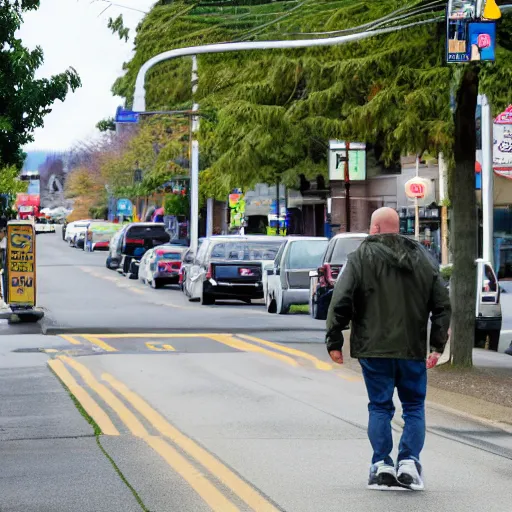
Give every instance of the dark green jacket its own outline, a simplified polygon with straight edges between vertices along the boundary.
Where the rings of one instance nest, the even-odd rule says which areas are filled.
[[[328,350],[341,350],[344,340],[342,331],[348,329],[351,321],[351,356],[355,358],[391,358],[421,360],[427,357],[427,327],[430,313],[432,323],[431,327],[430,344],[432,350],[442,352],[446,344],[451,314],[451,310],[448,292],[439,274],[438,266],[420,244],[404,236],[392,234],[369,236],[355,252],[351,254],[336,284],[328,314],[326,343]]]

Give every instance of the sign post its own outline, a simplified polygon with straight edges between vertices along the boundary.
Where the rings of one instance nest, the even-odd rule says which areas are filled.
[[[418,242],[420,237],[419,214],[419,200],[424,198],[428,195],[430,184],[428,180],[419,177],[419,158],[417,158],[416,167],[417,176],[407,181],[405,185],[405,193],[407,197],[414,200],[415,208],[415,238]]]
[[[43,311],[35,311],[36,301],[36,242],[35,229],[33,223],[29,221],[10,221],[7,226],[7,251],[4,272],[4,295],[5,301],[10,307],[13,315],[17,316],[21,322],[35,322],[43,317]],[[9,319],[13,320],[12,314]]]

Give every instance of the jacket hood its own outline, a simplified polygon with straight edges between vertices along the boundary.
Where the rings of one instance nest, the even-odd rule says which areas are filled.
[[[398,234],[380,234],[370,236],[364,241],[365,251],[365,256],[370,258],[370,260],[380,260],[390,265],[406,271],[413,271],[418,261],[423,255],[423,248],[414,240]]]

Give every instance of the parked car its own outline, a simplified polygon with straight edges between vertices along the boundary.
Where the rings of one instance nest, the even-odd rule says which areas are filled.
[[[155,247],[169,242],[170,236],[165,230],[163,223],[132,223],[125,226],[112,237],[109,246],[109,252],[106,261],[107,268],[120,270],[124,274],[129,274],[131,262],[134,260],[140,261],[146,251]]]
[[[490,262],[480,259],[476,259],[477,271],[475,315],[475,347],[480,348],[488,347],[492,351],[498,351],[502,322],[501,291],[497,277]],[[450,289],[449,282],[447,287]]]
[[[139,265],[138,272],[138,276],[141,281],[148,284],[156,289],[168,284],[179,284],[180,273],[183,254],[187,251],[187,247],[169,244],[165,244],[148,250],[142,258]]]
[[[267,287],[265,301],[268,313],[287,314],[292,305],[309,304],[309,278],[310,271],[318,267],[328,246],[328,239],[319,237],[288,237],[286,242],[280,249],[271,268],[267,270]]]
[[[65,236],[65,240],[72,247],[76,245],[77,238],[80,232],[84,232],[84,239],[85,237],[85,231],[92,220],[88,219],[82,219],[84,220],[75,221],[68,224],[66,228]]]
[[[36,218],[34,223],[35,231],[36,235],[42,233],[54,233],[56,232],[55,225],[49,221],[45,218]]]
[[[182,254],[182,262],[180,270],[179,283],[182,291],[188,296],[189,296],[188,290],[185,289],[185,283],[187,282],[186,277],[187,273],[190,269],[194,262],[195,256],[193,248],[189,248]],[[205,238],[200,238],[198,241],[198,250],[199,250]]]
[[[260,236],[215,236],[204,240],[186,274],[186,279],[183,285],[185,293],[189,296],[190,300],[200,300],[203,305],[214,304],[216,300],[229,299],[239,300],[249,303],[254,299],[263,299],[262,270],[264,265],[274,260],[284,240],[278,237]]]
[[[334,236],[330,241],[320,264],[318,268],[311,271],[309,275],[309,308],[312,318],[325,320],[332,296],[333,290],[336,282],[343,267],[347,263],[348,255],[356,250],[368,235],[363,233],[345,233]]]
[[[92,252],[96,250],[108,250],[112,238],[123,226],[119,224],[103,221],[91,222],[88,226],[86,230],[85,243],[83,247],[84,251]]]

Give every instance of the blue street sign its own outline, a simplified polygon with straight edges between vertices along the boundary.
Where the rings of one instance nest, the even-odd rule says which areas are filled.
[[[131,216],[133,212],[133,206],[130,200],[128,199],[119,199],[117,202],[117,214],[120,215],[127,216]]]
[[[116,113],[115,122],[118,123],[138,123],[139,119],[139,114],[135,112],[127,110],[124,110],[122,107],[118,107]]]

